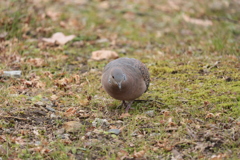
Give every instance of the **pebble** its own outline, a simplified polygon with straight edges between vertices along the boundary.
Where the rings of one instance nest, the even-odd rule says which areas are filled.
[[[118,135],[121,131],[118,129],[111,129],[109,130],[108,131],[108,132],[113,134]]]

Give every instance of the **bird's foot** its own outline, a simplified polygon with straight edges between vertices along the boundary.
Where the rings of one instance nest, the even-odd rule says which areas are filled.
[[[122,107],[122,106],[126,107],[126,105],[127,105],[125,101],[121,101],[123,102],[118,106],[117,105],[117,109]]]
[[[116,108],[119,108],[123,106],[124,106],[124,107],[126,110],[127,113],[131,107],[132,103],[133,103],[133,101],[129,101],[127,104],[127,102],[123,100],[122,103]]]
[[[131,101],[128,103],[125,102],[126,106],[125,104],[126,110],[126,114],[128,112],[131,107],[131,106],[133,102],[134,101]]]

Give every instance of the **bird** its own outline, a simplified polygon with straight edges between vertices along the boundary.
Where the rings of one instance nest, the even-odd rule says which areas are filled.
[[[122,104],[118,107],[123,106],[126,108],[126,113],[129,110],[134,100],[142,95],[143,93],[147,91],[149,86],[150,80],[150,75],[147,67],[140,61],[136,59],[132,58],[122,57],[124,58],[119,58],[108,63],[105,67],[102,74],[101,82],[104,89],[109,95],[115,99],[123,101],[122,102]]]

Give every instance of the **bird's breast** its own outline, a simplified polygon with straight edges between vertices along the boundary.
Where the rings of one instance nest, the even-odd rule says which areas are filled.
[[[139,97],[143,94],[146,89],[146,86],[143,80],[137,80],[133,79],[132,81],[126,81],[122,82],[122,87],[123,88],[119,89],[118,85],[113,83],[109,84],[109,82],[107,85],[103,85],[104,88],[107,93],[112,97],[119,100],[133,100]]]

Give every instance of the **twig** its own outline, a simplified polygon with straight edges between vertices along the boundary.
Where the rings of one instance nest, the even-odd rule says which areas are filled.
[[[177,142],[173,145],[175,148],[176,145],[188,143],[196,145],[198,143],[196,143],[192,141],[179,141],[181,142]]]
[[[29,121],[29,119],[17,117],[11,116],[4,116],[0,115],[2,118],[11,118],[20,120]]]
[[[226,17],[208,17],[208,19],[220,21],[226,21],[237,24],[238,23],[240,22],[238,20],[234,20]]]

